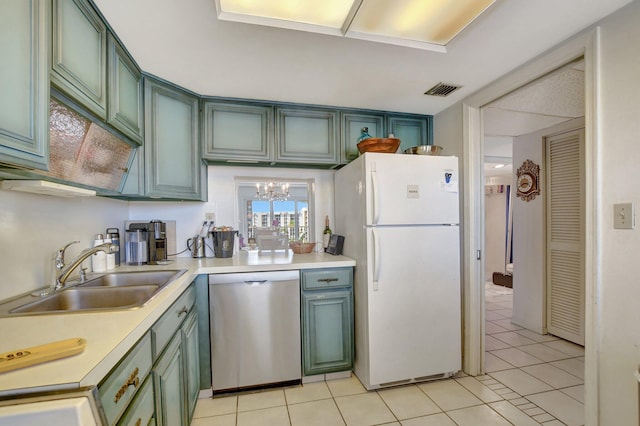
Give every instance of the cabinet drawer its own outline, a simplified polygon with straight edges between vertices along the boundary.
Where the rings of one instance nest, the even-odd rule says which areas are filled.
[[[152,327],[151,331],[153,347],[153,359],[155,360],[159,355],[178,329],[190,310],[191,310],[195,303],[195,291],[192,285],[179,298]]]
[[[328,288],[343,287],[351,287],[353,282],[353,267],[345,267],[343,268],[333,268],[309,270],[301,270],[302,290],[319,290]]]
[[[150,424],[156,424],[151,422],[154,416],[154,405],[153,382],[152,377],[150,374],[143,384],[140,390],[136,396],[130,407],[122,418],[118,423],[118,426],[147,426]]]
[[[104,411],[109,424],[113,424],[127,407],[150,370],[152,365],[151,342],[148,332],[123,359],[107,377],[105,381],[99,387],[99,392]]]

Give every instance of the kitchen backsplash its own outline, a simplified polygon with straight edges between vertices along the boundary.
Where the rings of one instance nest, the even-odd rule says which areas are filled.
[[[128,212],[128,203],[124,201],[95,197],[65,198],[0,190],[0,278],[0,300],[5,298],[48,285],[53,271],[52,257],[56,250],[65,244],[77,239],[81,243],[69,246],[67,259],[71,259],[83,249],[91,246],[96,233],[104,233],[107,227],[122,227]]]
[[[315,178],[315,221],[316,239],[321,237],[325,214],[333,221],[333,171],[321,170],[215,166],[208,166],[208,202],[184,202],[142,201],[130,202],[100,197],[64,198],[0,190],[0,287],[0,300],[48,285],[53,273],[52,258],[57,249],[70,241],[78,240],[82,243],[69,246],[67,259],[71,259],[83,249],[91,245],[96,233],[103,232],[109,227],[117,227],[124,236],[125,220],[146,220],[155,219],[176,221],[176,248],[179,253],[186,248],[186,240],[199,230],[206,213],[215,212],[216,223],[237,226],[237,208],[235,201],[235,176],[246,176],[281,178]],[[180,256],[190,256],[186,251]]]

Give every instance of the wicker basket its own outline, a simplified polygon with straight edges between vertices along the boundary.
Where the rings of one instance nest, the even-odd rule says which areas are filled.
[[[314,249],[316,245],[316,243],[295,242],[291,242],[290,241],[289,246],[295,254],[304,254],[311,253]]]

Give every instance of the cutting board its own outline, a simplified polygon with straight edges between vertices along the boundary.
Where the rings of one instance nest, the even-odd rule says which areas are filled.
[[[0,354],[0,373],[2,373],[62,358],[71,356],[82,352],[86,345],[86,340],[82,338],[72,338],[42,345],[20,349]]]

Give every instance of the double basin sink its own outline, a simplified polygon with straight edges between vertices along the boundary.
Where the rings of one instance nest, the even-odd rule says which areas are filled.
[[[167,285],[185,273],[186,269],[178,270],[144,271],[109,273],[91,278],[82,283],[59,290],[44,296],[23,295],[0,305],[0,316],[50,314],[131,309],[141,307],[147,303]]]

